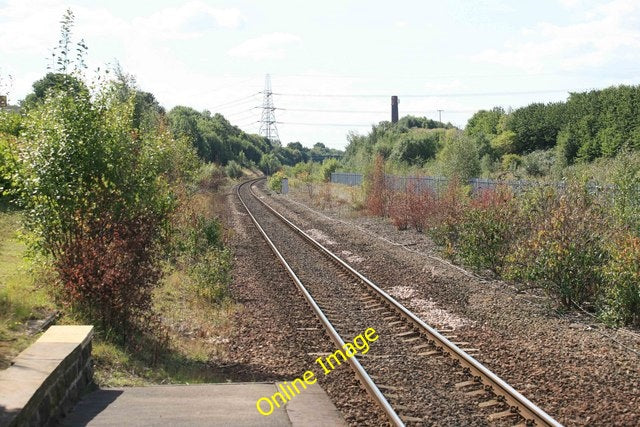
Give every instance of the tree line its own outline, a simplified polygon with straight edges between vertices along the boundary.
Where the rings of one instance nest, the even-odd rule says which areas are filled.
[[[345,157],[345,169],[363,170],[380,154],[392,169],[432,174],[455,175],[461,178],[481,175],[487,177],[535,177],[552,176],[562,179],[565,167],[586,164],[602,158],[611,158],[628,151],[637,151],[640,147],[640,86],[619,85],[600,90],[570,94],[565,102],[535,103],[513,110],[506,110],[501,107],[478,111],[469,119],[464,129],[424,118],[409,116],[404,117],[395,124],[385,121],[373,126],[367,135],[349,134]]]

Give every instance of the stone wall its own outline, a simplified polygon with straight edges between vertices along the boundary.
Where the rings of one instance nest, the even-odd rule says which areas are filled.
[[[0,372],[0,426],[43,426],[55,424],[59,417],[69,412],[84,390],[93,384],[93,374],[91,356],[91,345],[93,334],[93,326],[52,326],[33,344],[17,356],[9,368]]]

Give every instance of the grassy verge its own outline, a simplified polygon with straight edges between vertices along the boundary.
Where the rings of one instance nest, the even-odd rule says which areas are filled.
[[[197,383],[222,381],[214,362],[223,355],[231,328],[231,319],[236,307],[224,296],[215,301],[203,297],[203,286],[210,285],[214,290],[219,285],[225,293],[227,284],[208,281],[204,285],[202,277],[193,275],[194,267],[206,277],[210,270],[203,267],[209,259],[190,255],[173,262],[166,262],[164,278],[153,294],[154,314],[147,330],[127,339],[127,344],[123,345],[122,337],[97,329],[93,347],[96,383],[101,386],[128,386],[175,383]],[[25,259],[26,247],[17,237],[21,219],[20,212],[2,209],[0,213],[0,370],[8,367],[12,358],[38,338],[29,328],[29,321],[41,319],[56,310],[46,278],[46,270],[36,268],[37,263]],[[190,213],[212,220],[216,213],[213,208],[215,195],[214,191],[202,190],[189,196]],[[63,310],[63,316],[57,320],[59,324],[82,324],[91,322],[68,310]],[[182,224],[188,230],[189,224]]]
[[[96,383],[101,386],[129,386],[159,384],[187,384],[224,381],[216,368],[215,361],[224,354],[231,329],[231,318],[236,308],[227,298],[211,300],[202,289],[223,287],[226,294],[226,284],[213,280],[211,275],[205,274],[206,283],[202,284],[202,277],[194,274],[194,270],[201,271],[207,258],[190,254],[166,264],[163,281],[154,293],[153,300],[154,309],[153,332],[143,336],[132,337],[127,346],[121,345],[120,337],[109,337],[103,331],[95,340],[93,350]],[[215,192],[203,190],[189,196],[189,211],[180,213],[181,218],[191,217],[195,214],[211,219],[214,215],[213,207]],[[189,226],[185,223],[178,226],[188,230]],[[182,244],[186,241],[183,234]]]
[[[37,337],[30,333],[28,326],[29,321],[43,318],[53,311],[53,305],[42,281],[30,262],[25,259],[26,246],[18,238],[17,231],[20,227],[21,216],[19,212],[4,208],[0,212],[0,369],[7,368],[12,358],[29,345]]]
[[[93,354],[95,365],[95,380],[98,385],[111,387],[159,384],[186,384],[222,381],[212,363],[224,350],[225,337],[230,329],[230,318],[234,308],[230,304],[216,307],[194,296],[194,290],[190,278],[183,271],[175,270],[167,276],[154,296],[157,312],[162,313],[161,336],[150,339],[138,340],[137,345],[124,347],[119,343],[117,338],[111,339],[103,334],[97,337],[94,343]]]

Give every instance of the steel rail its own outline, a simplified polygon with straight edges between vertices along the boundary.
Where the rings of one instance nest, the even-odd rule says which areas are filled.
[[[243,199],[240,194],[240,186],[249,185],[250,192],[255,196],[251,190],[251,184],[262,179],[260,178],[242,183],[236,187],[236,191],[238,198],[249,215],[252,221],[280,262],[285,268],[297,287],[302,293],[306,300],[320,320],[332,340],[338,348],[343,348],[345,342],[341,337],[290,266],[254,216]],[[383,411],[391,423],[396,426],[404,426],[403,422],[363,367],[355,357],[350,357],[347,360],[355,372],[357,377],[367,392]]]
[[[250,185],[250,190],[254,197],[275,215],[297,233],[314,245],[323,253],[373,291],[385,302],[393,307],[419,331],[423,333],[437,346],[457,360],[485,385],[491,388],[496,395],[504,397],[505,401],[513,408],[517,408],[517,410],[522,417],[538,426],[551,426],[558,427],[562,425],[475,359],[422,320],[379,287],[332,252],[298,227],[278,212],[254,193]],[[252,185],[261,179],[252,180]]]

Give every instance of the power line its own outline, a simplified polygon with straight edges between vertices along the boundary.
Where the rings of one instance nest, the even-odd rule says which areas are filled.
[[[261,122],[258,120],[245,121],[247,120],[243,121],[241,121],[241,123],[235,125],[235,126],[240,127],[246,127],[252,125],[254,125]]]
[[[394,81],[401,80],[423,80],[434,79],[457,78],[495,78],[518,77],[541,76],[551,76],[558,75],[562,76],[571,75],[583,75],[587,76],[594,75],[600,76],[602,74],[597,72],[586,72],[583,70],[566,70],[564,71],[530,72],[516,73],[506,73],[502,74],[496,73],[474,74],[466,74],[462,73],[456,74],[434,74],[412,75],[360,75],[324,74],[320,73],[314,74],[278,74],[272,75],[278,78],[296,77],[301,78],[344,78],[356,80],[360,80],[393,79]],[[632,73],[640,71],[638,67],[618,68],[616,71],[620,73]]]
[[[581,89],[558,89],[531,91],[494,92],[481,92],[459,93],[448,93],[418,94],[410,94],[398,95],[399,97],[410,98],[427,98],[450,97],[465,97],[488,96],[498,96],[521,95],[535,94],[556,93],[563,93],[587,91],[588,89],[583,88]],[[273,93],[273,95],[279,96],[302,97],[318,97],[341,98],[387,98],[389,94],[325,94],[303,93]]]
[[[275,108],[278,110],[300,112],[313,112],[336,113],[349,113],[372,114],[387,114],[390,112],[387,110],[341,110],[319,109],[308,109],[300,108],[302,109],[292,108]],[[409,114],[423,114],[429,112],[436,112],[439,110],[429,109],[423,110],[411,110],[401,111],[402,113]],[[481,109],[471,109],[469,110],[447,110],[447,112],[456,113],[472,113],[477,111]]]
[[[251,81],[255,81],[255,77],[251,77],[246,79],[238,81],[233,82],[229,82],[226,84],[211,89],[205,90],[192,91],[182,92],[183,95],[193,96],[196,95],[208,95],[226,89],[228,89],[243,85],[244,88],[246,89],[245,83],[247,83]],[[223,80],[227,79],[228,80],[236,80],[240,77],[224,77],[224,76],[219,79]]]
[[[251,114],[255,116],[255,111],[254,113],[253,109],[249,109],[251,110],[244,110],[226,114],[222,114],[227,118],[236,117],[242,115],[242,116]]]
[[[257,95],[258,95],[262,92],[257,92],[248,96],[240,98],[220,104],[210,108],[212,109],[210,110],[214,110],[224,106],[227,106],[231,104],[239,103],[239,102],[251,99]]]
[[[365,124],[358,124],[336,123],[319,123],[297,122],[284,122],[278,121],[277,124],[294,125],[317,126],[335,126],[358,127],[368,127],[373,125],[373,123]]]

